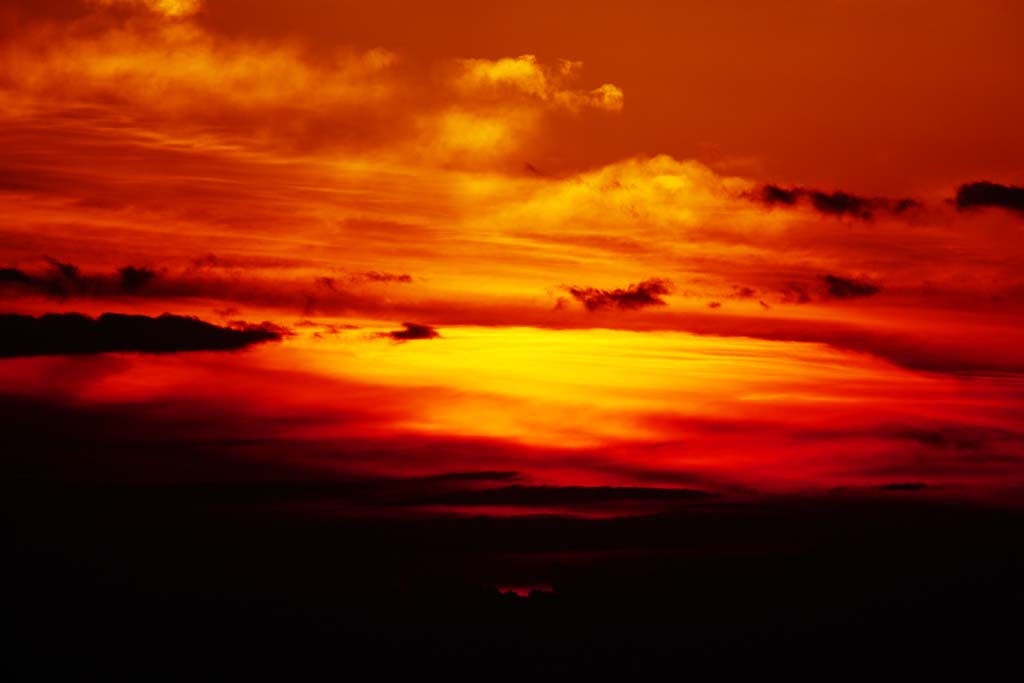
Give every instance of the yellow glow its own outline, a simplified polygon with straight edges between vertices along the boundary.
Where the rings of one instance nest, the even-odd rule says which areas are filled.
[[[201,10],[202,0],[92,0],[96,4],[114,6],[120,5],[127,6],[144,6],[152,11],[168,17],[187,17]]]
[[[633,332],[618,330],[547,330],[535,328],[456,327],[441,329],[442,339],[396,343],[376,336],[393,327],[352,330],[331,339],[299,338],[288,345],[303,350],[300,361],[314,373],[375,385],[419,388],[426,398],[400,427],[413,431],[507,438],[524,443],[562,447],[594,446],[622,441],[657,441],[667,436],[657,416],[711,419],[725,415],[732,419],[756,419],[769,413],[785,421],[800,421],[799,415],[786,415],[786,409],[811,403],[823,408],[838,401],[865,400],[888,402],[897,382],[901,392],[931,380],[916,378],[873,360],[860,359],[817,345],[699,336],[669,332]]]

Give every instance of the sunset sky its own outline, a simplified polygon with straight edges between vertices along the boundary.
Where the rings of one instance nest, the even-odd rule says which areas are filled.
[[[45,466],[69,480],[159,482],[292,478],[448,481],[408,506],[450,513],[612,515],[678,501],[665,489],[720,496],[864,491],[1012,503],[1024,486],[1024,100],[1020,77],[1024,5],[1006,0],[862,0],[492,4],[449,0],[428,3],[237,0],[8,0],[0,9],[0,295],[5,319],[0,364],[5,420],[15,421],[27,405],[44,406],[63,433],[110,448],[61,456]],[[134,462],[117,443],[163,444],[172,438],[196,447],[173,461]],[[166,318],[159,334],[105,313],[199,318],[206,327]],[[82,318],[37,318],[46,313],[80,313]]]

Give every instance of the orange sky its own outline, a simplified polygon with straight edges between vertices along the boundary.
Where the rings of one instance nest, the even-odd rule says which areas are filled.
[[[1024,91],[1019,86],[1021,6],[1010,2],[745,2],[606,5],[526,2],[504,9],[469,3],[244,2],[232,0],[55,0],[9,3],[0,13],[0,261],[3,310],[38,314],[48,311],[174,313],[216,322],[267,320],[295,332],[281,342],[241,352],[2,360],[6,392],[85,405],[173,405],[176,418],[201,431],[202,420],[181,405],[215,405],[226,430],[308,444],[283,456],[314,468],[420,474],[469,468],[516,470],[545,483],[621,484],[698,482],[710,488],[786,491],[923,482],[956,492],[1015,490],[1021,483],[1024,278],[1024,189]],[[961,184],[998,182],[1010,198],[975,207],[954,200]],[[387,337],[405,321],[437,330],[436,338]],[[379,443],[372,458],[345,449],[353,441]],[[147,274],[134,286],[117,271],[127,265]],[[415,457],[396,442],[434,444]]]

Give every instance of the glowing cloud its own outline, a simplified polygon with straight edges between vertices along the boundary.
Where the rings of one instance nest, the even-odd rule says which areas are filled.
[[[557,67],[543,66],[534,55],[527,54],[514,58],[502,58],[497,60],[477,59],[465,59],[458,62],[461,69],[455,80],[456,87],[463,92],[479,96],[500,97],[503,93],[516,92],[575,111],[585,108],[619,111],[623,108],[624,98],[622,90],[613,84],[604,84],[590,91],[573,90],[566,87],[568,83],[575,79],[582,66],[582,62],[561,60]]]
[[[104,6],[112,6],[143,7],[151,11],[168,17],[177,18],[188,17],[198,12],[202,6],[201,0],[91,0],[93,4]]]

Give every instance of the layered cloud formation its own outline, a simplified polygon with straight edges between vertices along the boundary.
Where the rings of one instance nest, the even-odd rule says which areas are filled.
[[[834,182],[836,161],[820,154],[821,174],[766,173],[764,161],[725,157],[695,143],[690,155],[659,153],[633,115],[645,107],[643,69],[612,68],[601,49],[578,55],[531,48],[425,53],[412,41],[318,41],[311,26],[287,38],[258,28],[262,4],[250,20],[219,23],[225,5],[170,1],[69,3],[68,15],[43,21],[26,5],[24,26],[2,34],[0,49],[0,211],[0,292],[10,329],[5,356],[85,353],[56,393],[84,404],[222,400],[240,408],[228,425],[264,418],[284,427],[266,436],[305,442],[314,455],[340,439],[343,464],[358,469],[356,453],[381,452],[380,466],[424,476],[402,444],[422,444],[428,459],[465,457],[467,471],[517,471],[534,484],[605,486],[598,493],[510,487],[489,495],[495,504],[525,507],[528,501],[638,495],[630,486],[707,484],[708,490],[921,484],[989,486],[1018,480],[1024,293],[1020,181],[972,161],[954,181],[876,187],[876,177],[846,187]],[[61,359],[8,359],[16,395],[48,398]],[[172,356],[124,356],[126,352],[250,348],[249,352],[188,361]],[[702,135],[681,125],[661,130],[663,140]],[[462,492],[446,503],[465,506],[480,501]],[[487,461],[467,454],[481,445],[497,454]]]

